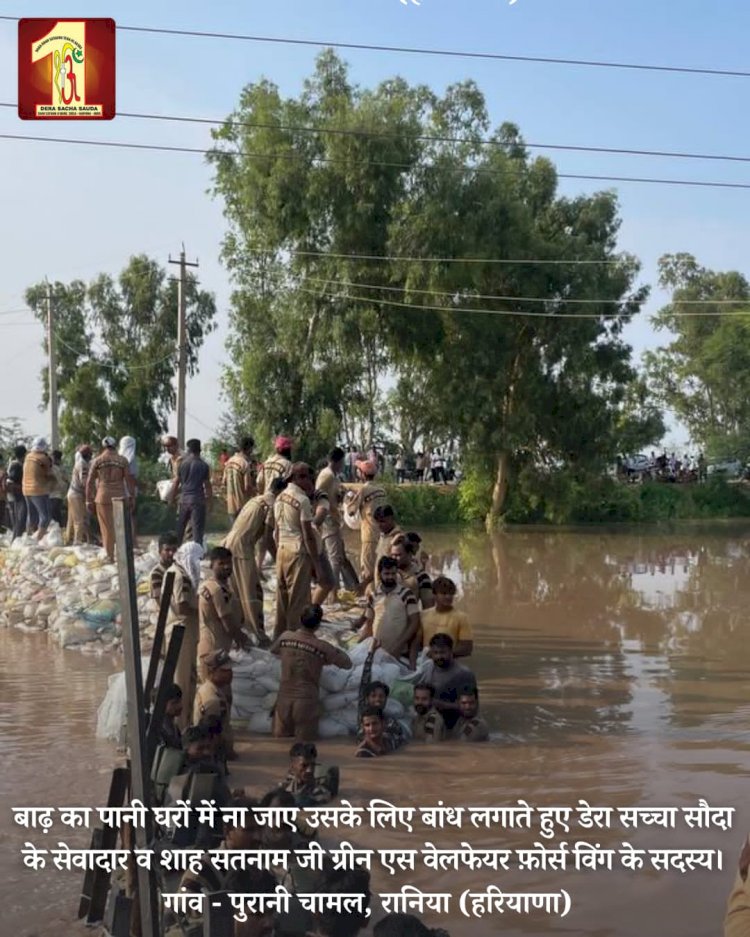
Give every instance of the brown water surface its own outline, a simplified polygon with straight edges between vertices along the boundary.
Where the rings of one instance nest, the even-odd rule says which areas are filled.
[[[518,531],[494,538],[457,532],[429,533],[434,568],[458,580],[475,630],[475,654],[470,662],[478,676],[484,712],[495,740],[480,746],[411,747],[378,762],[354,760],[350,743],[320,742],[321,759],[342,766],[342,794],[357,805],[377,796],[401,805],[504,805],[522,798],[532,804],[575,806],[580,798],[596,806],[695,806],[699,798],[737,808],[732,832],[646,829],[559,834],[554,842],[584,839],[616,850],[626,841],[638,848],[712,848],[725,850],[723,871],[695,873],[613,872],[434,872],[421,866],[401,879],[378,870],[373,877],[375,891],[396,891],[407,882],[431,892],[481,890],[494,882],[506,891],[568,890],[574,905],[566,919],[508,914],[470,922],[457,911],[441,921],[454,937],[465,935],[577,934],[592,937],[706,937],[718,934],[740,844],[749,825],[747,770],[750,735],[748,610],[750,595],[750,528],[685,528],[674,534]],[[4,802],[0,862],[0,935],[69,934],[79,886],[76,876],[29,872],[16,856],[29,835],[11,824],[9,806],[103,803],[115,754],[111,745],[94,741],[94,719],[114,662],[47,647],[45,638],[0,631],[0,791]],[[531,847],[540,832],[467,830],[343,832],[340,837],[370,848],[458,847],[462,841],[498,848]],[[243,758],[230,779],[260,795],[284,774],[285,745],[257,737],[242,744]],[[433,927],[441,920],[424,915]]]

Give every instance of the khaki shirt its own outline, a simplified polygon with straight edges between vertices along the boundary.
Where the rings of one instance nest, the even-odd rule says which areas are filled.
[[[194,702],[193,717],[193,724],[198,724],[202,718],[214,716],[220,718],[223,727],[229,716],[229,707],[227,699],[222,690],[214,685],[210,679],[204,681],[197,690]]]
[[[416,714],[413,719],[412,728],[414,740],[429,742],[443,741],[446,736],[446,730],[443,718],[439,711],[433,708],[424,715]]]
[[[325,509],[325,515],[323,520],[319,525],[313,521],[312,528],[313,536],[315,541],[318,555],[322,554],[324,550],[323,539],[327,522],[330,517],[330,502],[327,494],[323,491],[316,491],[315,495],[311,501],[311,507],[314,518],[319,508]]]
[[[223,544],[227,548],[231,550],[234,558],[244,559],[253,558],[255,547],[267,529],[273,530],[274,522],[274,500],[270,492],[263,495],[258,495],[250,499],[241,510]]]
[[[233,642],[240,643],[244,638],[241,628],[243,619],[241,604],[231,588],[212,578],[202,584],[199,594],[200,655],[202,656],[214,650],[230,651]]]
[[[329,529],[332,533],[341,528],[341,517],[340,506],[342,494],[342,487],[339,480],[330,467],[326,466],[318,474],[315,485],[316,489],[325,493],[330,505],[330,513],[324,524],[323,530],[325,534]]]
[[[49,493],[50,485],[53,480],[53,465],[51,459],[45,452],[31,451],[27,455],[23,464],[22,491],[23,496],[43,496]]]
[[[290,483],[284,491],[277,497],[274,507],[274,516],[277,529],[279,545],[300,552],[304,549],[304,541],[302,527],[303,522],[312,522],[313,515],[310,500],[296,484]]]
[[[279,690],[279,696],[283,695],[285,699],[303,699],[318,702],[320,677],[323,666],[332,665],[345,669],[351,669],[352,663],[348,655],[337,647],[308,633],[303,628],[293,631],[288,630],[282,633],[274,643],[271,652],[281,657],[281,678]]]
[[[171,475],[173,480],[178,478],[180,465],[186,456],[182,453],[179,452],[174,455],[170,455],[169,460]]]
[[[256,472],[255,463],[247,459],[243,453],[237,452],[227,461],[224,467],[224,482],[226,489],[227,512],[231,514],[236,514],[240,512],[251,496],[255,488]]]
[[[396,537],[404,535],[404,531],[397,524],[390,533],[386,534],[381,533],[378,542],[376,557],[376,567],[380,558],[384,556],[390,556],[391,548]]]
[[[86,496],[87,503],[94,501],[99,504],[110,504],[113,499],[127,497],[129,493],[126,480],[129,472],[129,466],[128,461],[113,450],[106,450],[92,461],[87,481]],[[95,490],[97,494],[93,497]]]
[[[480,742],[489,740],[489,730],[487,724],[482,718],[477,716],[470,719],[462,717],[459,718],[451,733],[451,738],[461,741],[468,742]]]
[[[271,489],[269,488],[274,478],[280,478],[287,481],[291,476],[292,464],[290,460],[276,453],[268,459],[262,464],[258,473],[257,482],[257,490],[260,495]]]
[[[384,592],[380,587],[374,594],[372,608],[368,608],[365,613],[366,619],[372,620],[373,636],[378,639],[385,651],[395,658],[399,658],[408,651],[407,636],[409,629],[409,617],[418,612],[417,600],[411,592],[401,585],[389,592]]]
[[[358,510],[362,518],[361,531],[361,542],[378,542],[380,535],[379,528],[373,517],[376,508],[387,503],[387,496],[384,488],[373,481],[368,481],[362,487],[348,509],[350,513],[354,513]]]

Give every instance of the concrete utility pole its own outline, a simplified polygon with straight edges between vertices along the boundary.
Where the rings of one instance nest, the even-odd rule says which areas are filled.
[[[47,311],[48,374],[51,428],[50,448],[54,450],[59,449],[58,402],[57,377],[57,360],[55,336],[55,327],[51,284],[47,283],[46,289]]]
[[[186,323],[187,281],[187,267],[199,267],[198,262],[192,263],[186,261],[185,248],[183,243],[179,261],[169,258],[169,264],[180,264],[180,276],[178,282],[178,317],[177,340],[178,364],[177,399],[177,436],[180,449],[184,448],[185,438],[186,382],[187,372],[187,346]]]

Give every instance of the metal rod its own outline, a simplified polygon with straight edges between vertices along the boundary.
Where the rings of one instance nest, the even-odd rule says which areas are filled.
[[[156,678],[172,596],[175,576],[175,570],[168,570],[165,575],[162,588],[158,617],[144,690],[144,697],[147,709],[149,708],[153,690],[156,684]]]

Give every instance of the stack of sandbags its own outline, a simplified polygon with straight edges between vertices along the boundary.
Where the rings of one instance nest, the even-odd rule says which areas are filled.
[[[100,653],[120,646],[121,608],[117,567],[108,562],[103,551],[95,546],[55,547],[59,534],[58,528],[51,530],[41,543],[24,536],[15,540],[9,548],[0,550],[0,614],[5,624],[28,630],[49,630],[63,647],[81,647]],[[134,562],[137,580],[138,610],[142,641],[147,644],[152,639],[159,606],[149,598],[149,574],[158,560],[156,553],[150,551],[136,556]]]
[[[319,734],[322,739],[356,734],[358,726],[358,700],[364,662],[370,650],[371,641],[351,645],[352,639],[357,640],[348,623],[343,622],[337,627],[323,625],[316,635],[341,647],[349,653],[354,666],[350,671],[331,666],[324,667],[321,675],[320,692],[321,717],[319,723]],[[280,680],[280,660],[265,650],[255,648],[250,651],[233,653],[232,720],[245,726],[253,733],[270,734],[272,727],[271,711],[276,702]],[[370,680],[380,680],[390,687],[410,672],[381,649],[375,653]],[[399,720],[408,734],[407,713],[402,703],[395,699],[388,699],[386,714]]]

